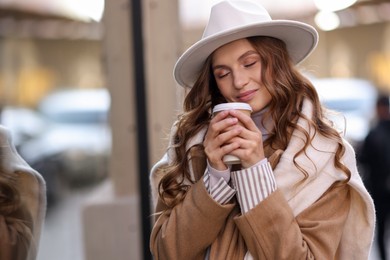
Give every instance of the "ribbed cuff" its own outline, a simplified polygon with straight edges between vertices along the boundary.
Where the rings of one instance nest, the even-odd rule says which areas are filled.
[[[241,208],[241,212],[245,213],[254,207],[266,198],[273,192],[276,190],[276,183],[270,163],[268,161],[265,163],[257,164],[253,167],[237,171],[232,172],[232,180],[233,186],[237,192],[237,198]]]
[[[228,203],[232,197],[236,194],[236,191],[232,188],[229,185],[225,180],[225,179],[221,177],[217,183],[212,185],[211,187],[210,182],[210,176],[209,172],[205,171],[207,172],[204,175],[203,179],[206,189],[214,200],[223,205],[224,204]]]

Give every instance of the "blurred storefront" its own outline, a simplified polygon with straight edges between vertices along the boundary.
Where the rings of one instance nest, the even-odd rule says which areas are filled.
[[[103,31],[101,23],[85,17],[78,17],[59,12],[60,9],[48,8],[44,1],[0,1],[0,93],[2,104],[34,107],[41,98],[48,92],[58,88],[70,87],[83,88],[99,88],[104,87],[104,74],[102,70],[101,55],[101,40],[103,36]]]
[[[184,90],[176,85],[172,76],[172,68],[180,53],[201,36],[206,21],[201,17],[194,17],[195,9],[206,16],[211,1],[187,0],[160,1],[156,0],[139,1],[142,5],[146,103],[148,129],[137,129],[136,110],[135,57],[132,13],[133,1],[123,0],[106,1],[103,15],[104,1],[92,0],[88,1],[68,0],[10,1],[0,0],[0,106],[22,106],[35,109],[40,101],[47,93],[60,88],[78,88],[82,89],[107,88],[111,97],[110,123],[112,130],[112,148],[107,182],[97,189],[84,205],[79,205],[79,225],[84,232],[78,231],[79,239],[73,240],[84,244],[76,246],[82,252],[77,256],[73,255],[71,259],[141,259],[142,251],[142,229],[141,224],[139,175],[147,172],[139,173],[136,144],[139,131],[145,131],[148,135],[148,160],[150,168],[164,152],[170,127],[181,107]],[[320,41],[317,49],[300,67],[313,78],[362,78],[371,82],[381,91],[390,92],[390,0],[361,0],[346,9],[327,11],[339,17],[333,25],[326,25],[321,29],[318,20],[319,9],[312,0],[289,1],[285,0],[259,0],[269,9],[272,17],[297,19],[311,24],[319,29]],[[78,3],[80,12],[70,12],[70,6],[54,5],[58,2]],[[95,2],[95,8],[83,6],[78,2]],[[84,13],[96,9],[95,15]],[[73,245],[61,245],[69,250]],[[328,15],[327,21],[333,20]],[[54,214],[60,218],[62,214]]]

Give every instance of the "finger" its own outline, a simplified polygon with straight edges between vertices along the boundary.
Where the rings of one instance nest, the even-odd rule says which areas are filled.
[[[204,140],[204,144],[206,155],[210,158],[219,159],[217,158],[222,158],[225,152],[225,150],[219,150],[225,145],[233,143],[231,139],[238,136],[239,135],[241,130],[239,128],[237,129],[233,129],[229,131],[220,134],[213,138],[208,137],[208,138]],[[238,141],[235,146],[237,149],[239,145]]]
[[[223,145],[228,143],[232,143],[232,139],[235,138],[239,137],[244,128],[238,125],[237,125],[235,126],[234,126],[228,130],[220,134],[215,138],[215,142],[218,143],[219,146],[223,146]]]
[[[226,144],[214,150],[207,152],[205,149],[209,163],[214,169],[221,170],[225,170],[227,166],[226,165],[223,161],[223,157],[228,154],[230,154],[230,153],[238,148],[238,144],[236,143],[229,143],[231,144]]]
[[[259,148],[260,147],[262,147],[261,142],[259,142],[257,138],[250,139],[244,138],[240,135],[235,136],[228,141],[231,142],[237,143],[239,144],[239,148],[242,149],[255,150]]]
[[[265,158],[263,147],[258,145],[254,142],[250,141],[240,138],[234,138],[233,143],[237,144],[238,148],[229,153],[236,156],[241,159],[242,165],[246,168],[255,164],[261,160]]]
[[[220,169],[224,168],[225,170],[224,164],[222,160],[224,156],[239,147],[239,143],[234,143],[229,141],[235,136],[239,136],[240,130],[238,129],[232,129],[231,131],[225,132],[219,135],[215,138],[210,138],[204,141],[205,152],[208,159],[211,165],[216,169],[220,168]]]
[[[224,116],[214,118],[211,120],[209,125],[208,132],[210,132],[211,136],[215,137],[221,133],[227,131],[232,128],[232,127],[238,123],[238,119],[236,118],[231,117],[227,117],[228,113]]]
[[[258,151],[263,149],[263,143],[262,136],[260,131],[254,132],[248,130],[243,127],[238,125],[237,128],[241,130],[239,135],[233,137],[233,138],[228,141],[230,142],[234,142],[239,143],[240,150],[241,149],[245,149],[251,151]]]
[[[238,119],[244,127],[251,131],[254,131],[258,130],[258,129],[255,124],[251,117],[248,114],[238,110],[229,110],[229,114],[233,117]]]
[[[224,125],[220,122],[215,123],[210,125],[203,144],[205,148],[206,155],[210,158],[216,160],[224,155],[224,151],[220,151],[220,148],[230,141],[230,139],[239,135],[243,128],[235,126],[229,126],[230,130],[221,132],[217,129],[219,129],[218,124]],[[231,121],[237,123],[238,120],[234,118],[227,118],[222,121],[228,120],[226,121]]]
[[[237,137],[241,138],[245,141],[247,141],[251,143],[256,144],[256,146],[261,146],[263,145],[262,134],[258,128],[254,129],[253,131],[249,130],[243,126],[238,124],[237,124],[236,128],[241,129],[240,133]]]

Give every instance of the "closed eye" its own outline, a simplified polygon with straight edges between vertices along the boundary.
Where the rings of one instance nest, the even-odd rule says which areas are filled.
[[[255,62],[249,63],[244,65],[244,67],[250,67],[256,64],[257,62],[258,61],[253,61]]]
[[[219,68],[221,69],[216,69],[214,72],[214,76],[219,79],[223,78],[229,75],[230,73],[231,72],[227,69],[223,69]]]
[[[223,78],[229,75],[231,73],[227,72],[229,73],[225,73],[221,75],[218,75],[218,78]]]

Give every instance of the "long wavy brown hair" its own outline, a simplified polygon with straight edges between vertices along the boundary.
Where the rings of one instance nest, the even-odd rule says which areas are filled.
[[[327,138],[334,140],[338,143],[334,161],[335,167],[343,171],[347,176],[346,183],[352,174],[347,167],[341,163],[341,158],[346,150],[340,135],[325,116],[324,109],[321,105],[317,92],[309,80],[302,75],[295,67],[290,58],[284,42],[276,38],[259,36],[247,38],[259,54],[262,67],[261,74],[262,82],[273,97],[266,114],[265,118],[271,117],[274,127],[264,144],[275,150],[280,149],[285,150],[294,130],[302,131],[306,139],[304,147],[294,156],[294,164],[302,171],[303,181],[308,176],[304,169],[296,163],[295,158],[304,152],[311,143],[313,137],[303,128],[297,124],[298,118],[305,118],[309,123],[311,129]],[[173,162],[164,169],[166,173],[159,183],[158,190],[160,198],[168,208],[172,208],[183,200],[190,185],[196,181],[190,174],[190,152],[192,160],[195,156],[207,160],[201,143],[187,151],[186,146],[188,141],[202,129],[208,125],[211,117],[211,109],[214,105],[226,101],[219,91],[211,70],[211,54],[200,71],[196,81],[184,100],[183,112],[179,117],[177,124],[177,131],[173,137],[173,147],[176,157]],[[310,100],[313,105],[313,118],[308,118],[301,112],[304,99]]]
[[[27,253],[32,242],[32,232],[31,228],[32,224],[30,219],[28,219],[29,217],[24,218],[23,207],[19,190],[17,188],[17,178],[18,172],[12,173],[0,169],[0,216],[4,217],[5,222],[8,226],[12,226],[12,230],[17,233],[19,255],[23,253],[27,255]],[[3,241],[0,241],[0,245]]]

